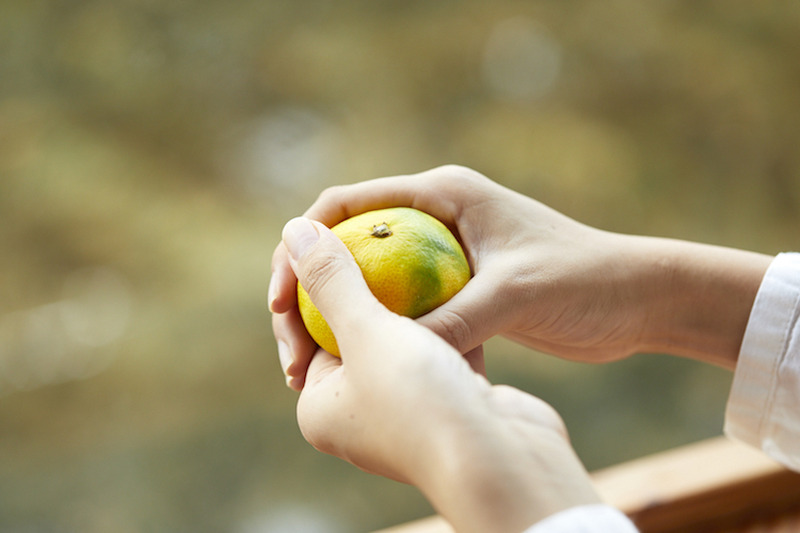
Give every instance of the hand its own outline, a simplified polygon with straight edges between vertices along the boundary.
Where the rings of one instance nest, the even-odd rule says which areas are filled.
[[[636,349],[641,315],[629,306],[618,305],[619,301],[632,301],[637,296],[630,287],[624,286],[616,264],[619,260],[618,236],[587,227],[531,199],[503,187],[466,168],[448,166],[411,176],[386,178],[327,190],[305,214],[330,226],[363,211],[398,205],[415,207],[434,215],[452,229],[464,245],[474,276],[464,289],[446,304],[417,320],[465,354],[499,332],[528,346],[574,359],[593,361],[610,360],[626,356]],[[307,334],[296,310],[295,277],[289,267],[285,247],[279,246],[274,253],[270,297],[274,330],[279,343],[290,386],[300,389],[315,344]],[[653,291],[638,296],[644,298]]]
[[[464,354],[498,333],[535,349],[583,362],[603,362],[623,358],[638,352],[656,352],[687,356],[729,367],[733,367],[754,296],[771,258],[764,255],[673,240],[617,234],[588,227],[463,167],[445,166],[415,175],[386,178],[326,190],[305,214],[330,226],[360,212],[391,206],[411,206],[432,214],[451,228],[463,243],[474,275],[466,287],[447,303],[417,319]],[[295,278],[287,264],[285,248],[278,246],[273,257],[270,304],[274,312],[273,329],[283,348],[283,365],[293,387],[301,388],[307,366],[315,346],[296,314]]]
[[[306,439],[320,450],[340,457],[368,471],[417,485],[446,519],[459,531],[519,531],[550,514],[572,506],[598,502],[588,476],[569,445],[561,419],[547,404],[516,389],[493,385],[473,370],[459,352],[429,329],[412,320],[391,313],[373,297],[347,249],[324,225],[301,218],[290,221],[284,229],[283,240],[288,265],[309,293],[336,335],[341,352],[341,360],[318,348],[310,363],[297,407],[298,423]]]

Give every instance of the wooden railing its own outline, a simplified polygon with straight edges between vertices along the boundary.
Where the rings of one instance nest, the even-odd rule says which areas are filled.
[[[594,472],[592,476],[599,492],[605,501],[626,513],[643,533],[800,533],[800,474],[789,471],[760,452],[744,445],[719,437],[639,459]],[[387,529],[375,533],[453,533],[453,529],[440,517],[432,517]]]

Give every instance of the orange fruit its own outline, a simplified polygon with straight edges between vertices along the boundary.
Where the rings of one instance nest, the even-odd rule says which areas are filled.
[[[331,229],[347,246],[361,269],[367,284],[377,299],[393,312],[415,319],[447,301],[465,285],[470,277],[470,268],[460,244],[444,224],[427,213],[412,208],[396,207],[367,212],[342,221]],[[299,311],[309,333],[319,346],[336,356],[340,355],[336,340],[330,328],[299,282],[297,289]]]

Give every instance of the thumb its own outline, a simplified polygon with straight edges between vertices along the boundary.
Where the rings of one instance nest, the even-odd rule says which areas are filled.
[[[509,306],[507,302],[513,302],[519,296],[503,294],[504,289],[495,280],[503,278],[487,270],[484,270],[475,275],[463,288],[444,304],[417,319],[419,323],[432,330],[463,354],[468,353],[508,327]]]
[[[335,334],[339,331],[352,331],[362,322],[364,316],[373,316],[383,308],[375,298],[367,286],[360,269],[354,260],[351,253],[337,236],[321,223],[301,217],[288,221],[283,230],[282,237],[289,254],[289,263],[298,279]]]

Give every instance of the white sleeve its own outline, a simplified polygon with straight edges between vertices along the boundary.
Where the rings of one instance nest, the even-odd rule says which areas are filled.
[[[638,533],[638,529],[633,524],[623,513],[612,507],[600,504],[574,507],[555,514],[548,517],[527,529],[524,533]]]
[[[800,253],[785,253],[777,256],[770,265],[758,291],[744,335],[726,412],[725,432],[728,436],[757,447],[792,469],[800,471],[800,320]]]

